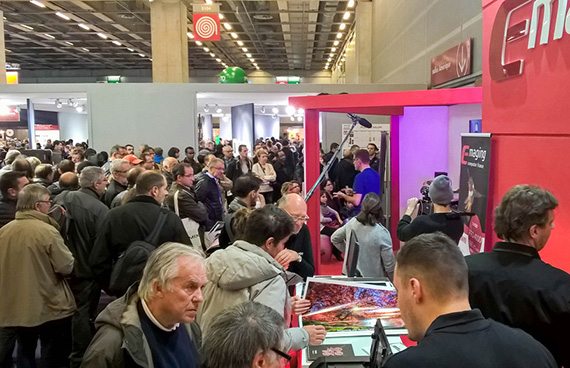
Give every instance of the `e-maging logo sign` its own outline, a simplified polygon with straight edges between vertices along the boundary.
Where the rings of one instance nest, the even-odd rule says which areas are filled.
[[[193,14],[194,34],[194,41],[220,41],[221,38],[220,33],[220,25],[219,14]]]
[[[570,34],[570,11],[568,7],[568,0],[506,0],[501,4],[494,22],[490,40],[489,61],[491,79],[498,81],[522,75],[524,70],[524,53],[543,45],[547,45],[552,37],[553,41],[560,40],[565,34]]]

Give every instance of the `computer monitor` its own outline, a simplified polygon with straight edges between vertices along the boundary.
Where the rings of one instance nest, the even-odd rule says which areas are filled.
[[[348,277],[354,277],[358,276],[357,266],[358,262],[359,254],[359,245],[357,237],[353,230],[350,235],[349,243],[348,247],[348,251],[346,255],[346,271]]]
[[[42,163],[46,164],[51,164],[52,162],[52,151],[48,149],[30,149],[26,150],[22,150],[21,153],[26,156],[33,156],[39,158]]]

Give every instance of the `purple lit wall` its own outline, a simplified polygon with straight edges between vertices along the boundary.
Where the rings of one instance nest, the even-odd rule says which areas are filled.
[[[404,115],[399,118],[399,173],[400,216],[404,215],[407,205],[407,199],[421,196],[419,192],[423,182],[433,178],[434,172],[439,171],[448,171],[448,107],[444,106],[434,107],[404,107]]]

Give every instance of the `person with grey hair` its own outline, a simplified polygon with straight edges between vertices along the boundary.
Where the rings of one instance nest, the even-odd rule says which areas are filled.
[[[254,302],[246,302],[227,309],[215,318],[209,330],[204,337],[202,354],[207,368],[233,368],[260,367],[264,366],[271,367],[284,367],[292,357],[282,351],[284,347],[284,335],[285,321],[275,310],[262,304]]]
[[[67,357],[69,352],[69,329],[72,316],[75,310],[74,298],[65,277],[70,275],[74,267],[74,259],[59,233],[57,223],[47,214],[51,206],[50,193],[46,188],[38,184],[30,184],[22,189],[18,197],[16,218],[0,229],[0,293],[0,323],[2,341],[0,345],[0,359],[10,358],[14,346],[7,337],[6,332],[16,335],[18,340],[19,358],[24,366],[35,366],[35,354],[38,337],[41,345],[41,357],[43,365],[47,367],[59,367],[68,365]]]
[[[113,199],[121,192],[127,190],[128,186],[127,174],[131,168],[131,165],[129,161],[122,159],[114,159],[110,165],[111,179],[108,187],[104,197],[104,203],[110,208]]]
[[[125,295],[109,304],[96,320],[97,332],[85,354],[82,367],[87,368],[116,367],[200,367],[199,351],[201,339],[200,327],[194,321],[199,307],[203,300],[202,289],[207,282],[205,260],[202,253],[184,244],[169,242],[158,247],[150,256],[145,266],[141,282],[130,287]]]
[[[0,170],[0,177],[5,173],[9,171],[11,171],[11,165],[16,159],[20,157],[21,153],[20,151],[16,150],[9,150],[6,155],[2,163],[2,166]]]
[[[77,305],[77,309],[72,319],[72,333],[73,343],[71,355],[71,367],[79,367],[83,354],[91,340],[93,327],[92,322],[96,315],[96,310],[101,292],[101,288],[95,280],[89,264],[89,257],[93,248],[96,237],[109,210],[100,200],[105,191],[107,180],[101,167],[86,167],[79,176],[80,189],[76,191],[65,191],[56,197],[55,203],[62,206],[65,210],[66,225],[66,242],[76,261],[75,269],[71,279],[70,283]]]

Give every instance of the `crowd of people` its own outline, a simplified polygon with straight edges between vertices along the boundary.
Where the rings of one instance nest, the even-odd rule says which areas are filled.
[[[0,293],[6,297],[0,298],[0,367],[12,367],[14,355],[17,367],[35,366],[38,339],[41,347],[40,364],[47,367],[279,367],[291,360],[290,353],[322,342],[327,335],[323,326],[291,327],[292,316],[307,313],[311,302],[290,294],[290,286],[316,273],[305,199],[300,195],[303,187],[303,142],[269,139],[256,141],[251,155],[246,145],[239,145],[235,156],[232,142],[201,141],[199,148],[163,148],[129,144],[113,146],[109,152],[96,152],[85,144],[61,141],[47,142],[52,162],[46,163],[9,146],[0,154]],[[461,216],[455,216],[450,206],[454,195],[450,178],[443,175],[434,179],[429,188],[434,214],[414,218],[418,200],[412,197],[398,226],[397,237],[406,242],[395,258],[382,206],[381,164],[375,144],[347,149],[337,158],[338,143],[321,155],[321,164],[332,167],[320,185],[321,235],[330,238],[339,261],[348,250],[350,235],[357,234],[360,250],[357,265],[358,277],[388,277],[398,289],[398,302],[411,339],[423,342],[388,359],[386,367],[443,366],[517,366],[549,367],[570,365],[570,357],[564,348],[565,332],[569,327],[570,275],[543,263],[537,253],[545,246],[552,229],[557,201],[549,192],[533,186],[517,186],[509,191],[496,211],[495,230],[501,239],[492,253],[463,257],[457,247]]]

